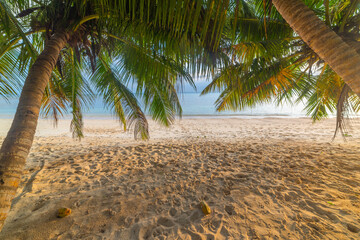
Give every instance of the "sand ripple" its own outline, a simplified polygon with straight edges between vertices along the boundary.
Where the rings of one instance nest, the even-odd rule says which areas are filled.
[[[5,227],[0,235],[1,239],[360,239],[360,163],[358,159],[360,150],[357,146],[297,141],[274,140],[266,142],[258,140],[214,141],[201,139],[189,142],[181,141],[174,143],[165,142],[119,146],[109,144],[98,146],[79,144],[65,150],[40,140],[36,145],[31,156],[32,164],[28,164],[18,195]],[[63,206],[72,208],[73,214],[63,219],[56,219],[56,210]],[[205,200],[214,211],[206,217],[199,209],[200,200]]]

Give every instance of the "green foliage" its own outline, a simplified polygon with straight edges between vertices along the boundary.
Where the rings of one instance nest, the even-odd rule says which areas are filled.
[[[70,107],[72,115],[71,127],[74,137],[81,138],[83,125],[82,114],[83,108],[90,107],[96,96],[102,96],[107,107],[111,109],[124,125],[124,130],[133,125],[136,136],[145,139],[149,137],[148,126],[144,112],[148,113],[157,121],[167,126],[173,122],[176,114],[181,115],[182,111],[178,97],[178,92],[185,81],[194,85],[190,72],[194,75],[202,75],[211,73],[217,66],[224,65],[223,59],[227,57],[216,50],[223,42],[221,37],[230,15],[234,12],[234,2],[227,0],[216,1],[212,0],[158,0],[154,1],[142,0],[77,0],[39,0],[35,1],[25,0],[12,1],[0,0],[0,94],[4,97],[14,95],[25,79],[26,74],[38,55],[43,50],[47,40],[56,32],[67,32],[70,36],[67,46],[62,50],[44,95],[42,110],[44,116],[53,116],[56,122]],[[140,104],[139,98],[144,105]]]
[[[19,91],[21,85],[22,73],[18,71],[18,69],[14,67],[13,63],[16,62],[19,55],[19,51],[13,50],[5,53],[0,59],[0,96],[2,96],[6,99],[16,96],[16,93],[18,89]],[[9,78],[13,79],[11,80],[13,81],[8,81]]]
[[[141,109],[137,100],[133,93],[128,89],[124,83],[126,83],[126,77],[131,75],[127,73],[123,74],[116,73],[106,61],[107,60],[106,56],[102,56],[94,73],[91,79],[94,84],[95,84],[98,91],[102,95],[104,100],[108,107],[112,108],[115,114],[119,117],[121,121],[124,125],[124,130],[126,130],[127,123],[131,124],[135,122],[135,139],[139,134],[142,139],[149,138],[148,128],[148,124],[145,115]]]
[[[350,112],[354,113],[359,110],[360,98],[350,90],[342,91],[347,87],[341,78],[303,42],[290,28],[271,4],[271,1],[253,0],[241,3],[247,5],[237,13],[237,25],[234,33],[227,33],[233,36],[231,45],[223,48],[227,55],[229,64],[225,68],[219,69],[212,81],[202,93],[203,94],[220,90],[220,95],[215,103],[218,111],[227,110],[241,110],[247,107],[253,107],[264,102],[274,102],[281,104],[284,100],[292,103],[305,102],[305,109],[314,121],[328,117],[330,113],[336,113],[337,117],[336,133],[339,128],[344,135],[347,127],[344,120]],[[360,1],[338,1],[332,0],[326,1],[306,0],[305,3],[322,19],[349,44],[360,53],[359,35]]]
[[[120,120],[126,129],[134,125],[135,137],[148,138],[148,126],[144,112],[148,113],[157,121],[167,126],[173,122],[176,114],[181,116],[182,111],[177,95],[184,81],[194,85],[192,76],[214,76],[213,80],[203,92],[222,91],[215,105],[219,111],[227,109],[238,110],[268,101],[306,102],[306,110],[315,121],[324,118],[337,111],[339,129],[346,127],[340,119],[345,116],[344,111],[359,111],[359,99],[350,91],[342,91],[346,85],[292,30],[272,5],[270,0],[134,0],[35,0],[0,0],[0,96],[7,97],[15,95],[25,78],[27,71],[44,47],[47,40],[56,32],[65,31],[71,34],[67,46],[62,50],[44,95],[42,112],[46,116],[52,115],[56,121],[70,106],[73,117],[72,128],[75,137],[82,137],[82,109],[91,106],[95,96],[101,96],[106,104]],[[337,0],[303,0],[309,7],[349,44],[360,51],[359,36],[360,15],[359,8],[360,1]]]

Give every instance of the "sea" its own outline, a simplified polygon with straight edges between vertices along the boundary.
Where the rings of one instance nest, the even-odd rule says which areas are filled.
[[[215,92],[200,96],[200,94],[205,87],[209,84],[209,81],[205,79],[195,79],[196,88],[193,88],[190,84],[186,83],[182,85],[177,85],[175,89],[178,89],[178,95],[183,111],[182,118],[263,118],[268,117],[293,118],[306,117],[306,113],[304,110],[304,103],[293,104],[285,103],[278,105],[272,102],[261,104],[253,108],[248,108],[241,111],[226,111],[218,112],[216,111],[215,102],[221,93]],[[89,109],[83,109],[83,114],[85,118],[114,118],[114,115],[111,110],[106,108],[101,98],[97,98]],[[6,100],[0,96],[0,118],[13,118],[19,100],[16,98]],[[64,116],[64,118],[70,118],[71,109]]]
[[[182,92],[179,96],[183,111],[182,118],[262,118],[269,117],[292,118],[306,117],[306,112],[303,110],[305,105],[301,104],[293,105],[285,103],[279,106],[274,103],[268,103],[259,105],[253,108],[245,109],[241,111],[227,111],[217,112],[214,104],[220,93],[211,93],[206,95],[200,96],[200,94],[196,92]],[[82,110],[85,118],[112,118],[114,116],[111,110],[106,108],[101,98],[97,98],[90,108]],[[18,99],[8,99],[10,100],[0,99],[0,118],[13,118],[18,103]],[[64,115],[64,118],[70,118],[70,110],[68,114]]]

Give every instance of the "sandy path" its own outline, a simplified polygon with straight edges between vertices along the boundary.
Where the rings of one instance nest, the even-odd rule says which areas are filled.
[[[255,120],[229,119],[186,119],[177,123],[170,129],[165,129],[152,123],[152,140],[147,142],[135,142],[131,133],[122,133],[115,123],[109,120],[99,121],[88,121],[86,127],[86,138],[79,143],[71,140],[66,121],[61,122],[57,130],[52,132],[49,122],[40,122],[38,134],[27,164],[23,180],[0,239],[360,239],[360,135],[358,131],[352,132],[353,137],[346,144],[340,139],[331,143],[333,120],[313,125],[308,119],[269,119]],[[56,218],[56,210],[63,206],[72,208],[73,214],[63,219]],[[204,216],[198,205],[201,200],[205,200],[213,210],[212,214]]]

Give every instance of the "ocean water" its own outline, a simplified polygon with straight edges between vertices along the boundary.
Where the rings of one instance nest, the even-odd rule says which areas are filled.
[[[294,105],[284,104],[280,106],[271,103],[259,105],[257,107],[234,112],[232,111],[216,112],[214,103],[219,95],[219,93],[211,93],[201,97],[200,94],[195,92],[186,92],[179,95],[179,96],[183,110],[183,118],[203,117],[207,118],[218,117],[227,117],[250,118],[277,117],[293,118],[307,116],[303,110],[304,106],[302,104]],[[84,110],[84,114],[85,118],[105,118],[114,116],[109,109],[106,109],[101,99],[99,97],[94,103],[92,107]],[[17,107],[18,99],[12,99],[9,101],[5,101],[4,99],[0,99],[0,118],[13,118]],[[67,114],[65,118],[69,117]]]

